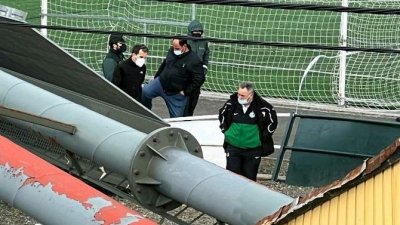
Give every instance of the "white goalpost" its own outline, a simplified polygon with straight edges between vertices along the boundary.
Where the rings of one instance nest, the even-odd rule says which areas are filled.
[[[210,67],[203,90],[216,96],[230,93],[236,90],[238,83],[245,80],[254,82],[259,93],[264,97],[282,104],[289,104],[293,103],[310,107],[319,106],[341,110],[372,112],[397,115],[400,109],[400,55],[393,53],[335,51],[331,50],[279,47],[246,44],[246,41],[310,44],[339,47],[400,49],[400,17],[396,15],[383,15],[325,11],[293,10],[273,9],[224,5],[191,4],[175,3],[151,0],[95,0],[91,1],[79,0],[42,0],[42,23],[49,25],[93,29],[97,30],[166,35],[187,35],[187,25],[194,18],[203,23],[206,37],[231,40],[244,40],[242,44],[220,43],[210,43]],[[100,73],[102,60],[107,50],[107,35],[101,34],[47,30],[48,37],[92,68]],[[400,8],[400,2],[385,0],[274,0],[268,1],[260,0],[259,2],[271,2],[293,4],[312,4],[336,6],[368,8]],[[139,35],[126,37],[129,47],[139,43],[144,43],[150,47],[150,57],[148,61],[149,75],[154,74],[170,45],[170,39],[148,38]]]

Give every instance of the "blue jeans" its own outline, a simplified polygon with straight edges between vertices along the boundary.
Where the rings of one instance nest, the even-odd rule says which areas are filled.
[[[184,116],[185,109],[187,102],[188,98],[180,93],[169,95],[165,93],[160,81],[158,77],[157,77],[148,84],[143,87],[142,94],[142,104],[146,107],[151,110],[152,106],[152,99],[160,96],[161,97],[163,98],[166,104],[171,118]]]

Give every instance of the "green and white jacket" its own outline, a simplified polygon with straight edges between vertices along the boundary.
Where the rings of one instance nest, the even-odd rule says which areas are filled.
[[[243,111],[242,106],[238,102],[237,93],[230,95],[230,98],[219,111],[219,115],[220,127],[225,136],[224,146],[228,144],[241,149],[259,149],[259,156],[266,156],[274,152],[274,146],[272,136],[278,124],[276,112],[273,107],[273,106],[263,99],[255,92],[253,100],[245,113]]]

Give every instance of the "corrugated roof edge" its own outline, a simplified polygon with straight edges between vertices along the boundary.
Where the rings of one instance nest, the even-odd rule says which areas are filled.
[[[400,161],[400,136],[390,145],[384,149],[377,155],[372,158],[366,160],[359,166],[347,174],[344,178],[335,181],[330,184],[314,190],[307,194],[308,195],[298,197],[291,203],[282,207],[273,214],[266,217],[258,222],[257,225],[270,225],[275,224],[277,225],[285,223],[319,205],[333,198],[379,173],[392,165]]]

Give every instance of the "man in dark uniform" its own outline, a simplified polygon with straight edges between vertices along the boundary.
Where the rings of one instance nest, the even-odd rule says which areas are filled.
[[[103,61],[102,66],[103,74],[106,79],[110,81],[112,81],[112,76],[116,67],[119,63],[120,62],[124,60],[124,57],[123,52],[125,52],[127,48],[125,41],[122,36],[123,35],[115,34],[111,34],[109,37],[109,50]]]
[[[148,47],[142,44],[133,46],[132,53],[130,58],[122,62],[118,65],[114,71],[112,79],[112,83],[113,83],[118,87],[137,101],[141,102],[142,90],[142,85],[144,81],[146,73],[146,66],[145,64],[148,53]]]
[[[179,117],[184,116],[184,114],[188,98],[193,91],[199,88],[204,82],[205,78],[202,63],[198,56],[191,50],[187,42],[187,40],[173,39],[171,47],[161,65],[155,75],[154,78],[148,85],[144,86],[142,94],[142,102],[148,109],[152,109],[152,99],[156,97],[161,96],[165,101],[169,111],[170,117]]]
[[[209,52],[208,41],[202,40],[188,40],[188,44],[190,45],[192,51],[196,53],[200,59],[202,63],[205,70],[205,74],[207,73],[209,61]],[[200,86],[199,88],[193,91],[190,95],[188,101],[187,107],[185,112],[185,116],[193,116],[196,105],[197,105],[200,93]],[[194,37],[201,37],[204,33],[203,25],[198,21],[196,20],[192,20],[188,26],[188,35]]]
[[[224,147],[226,154],[227,163],[226,168],[231,171],[244,176],[255,181],[262,156],[266,156],[274,152],[274,145],[272,137],[278,123],[276,113],[272,105],[263,99],[255,92],[252,84],[248,82],[243,82],[239,87],[238,92],[231,95],[230,98],[219,111],[220,127],[225,136]]]

